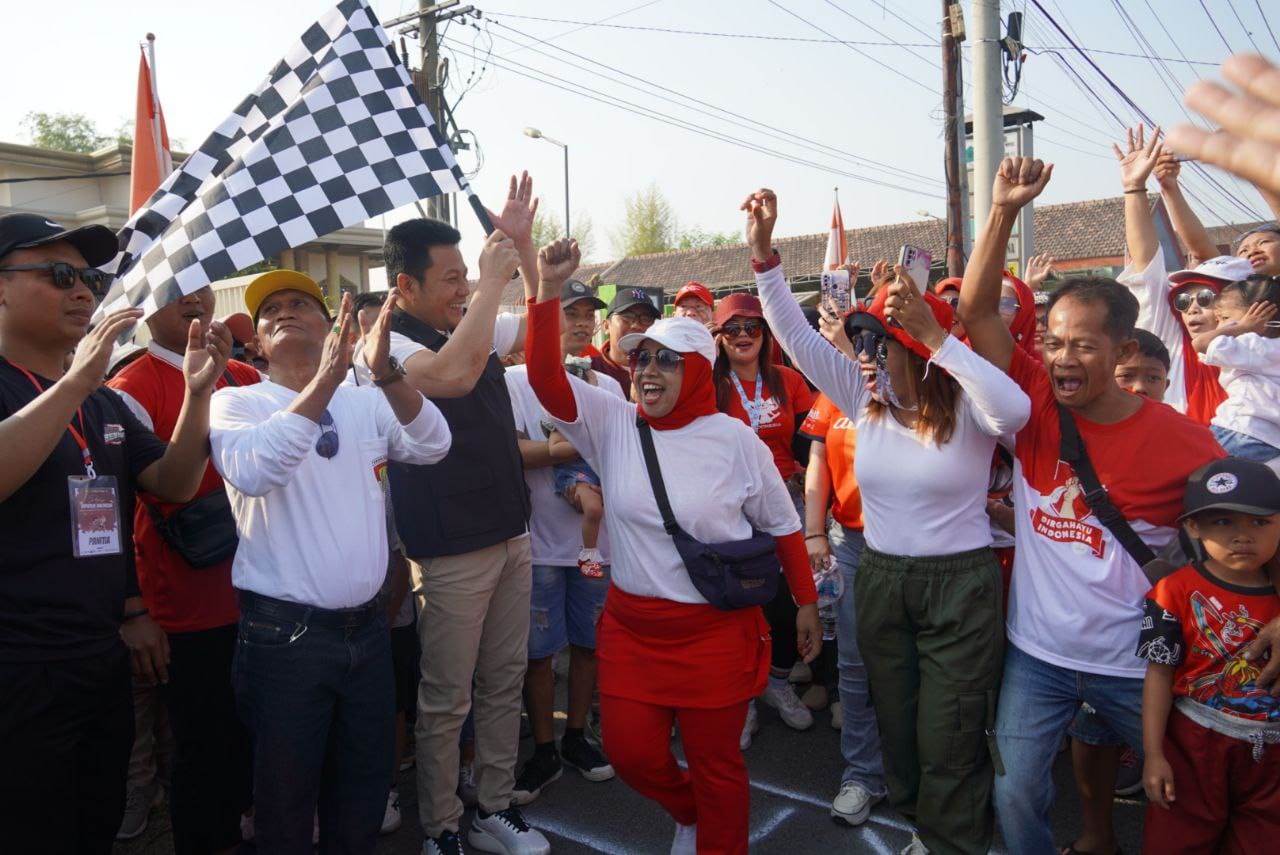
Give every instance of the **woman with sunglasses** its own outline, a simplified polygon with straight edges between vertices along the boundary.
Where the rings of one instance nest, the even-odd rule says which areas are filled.
[[[780,476],[785,480],[798,512],[803,513],[803,467],[798,458],[807,459],[807,440],[798,437],[797,431],[812,404],[812,393],[800,373],[771,361],[774,344],[757,297],[746,293],[736,293],[722,298],[714,314],[717,350],[713,373],[717,409],[745,423],[769,448]],[[772,637],[772,655],[768,685],[760,699],[778,711],[785,724],[796,730],[806,730],[813,725],[813,714],[800,700],[787,679],[796,661],[795,630],[796,608],[789,589],[783,583],[773,601],[764,609]],[[759,727],[754,699],[750,704],[739,744],[745,751]]]
[[[776,536],[779,559],[799,606],[797,650],[810,662],[822,648],[815,590],[797,514],[768,449],[744,423],[716,411],[713,376],[714,340],[703,325],[687,318],[666,318],[618,342],[629,353],[635,404],[585,384],[569,385],[560,356],[560,288],[581,260],[576,241],[559,240],[540,251],[538,294],[526,293],[530,320],[527,347],[529,381],[543,406],[602,480],[613,548],[612,584],[596,631],[604,747],[618,775],[634,789],[659,803],[677,822],[672,854],[748,852],[749,780],[738,742],[750,700],[764,689],[770,655],[768,627],[759,607],[723,610],[712,607],[694,585],[660,514],[642,451],[638,419],[648,425],[675,519],[693,536],[706,543],[742,540],[756,530]],[[668,747],[672,727],[678,721],[689,771],[682,770]]]
[[[854,596],[858,641],[872,686],[890,802],[919,829],[906,853],[987,853],[992,837],[993,760],[985,733],[993,724],[1002,659],[1001,585],[986,510],[990,465],[997,437],[1020,430],[1031,412],[1028,398],[1007,376],[950,335],[952,309],[932,293],[921,294],[898,266],[895,281],[846,323],[859,362],[852,364],[809,327],[787,285],[771,239],[777,216],[776,194],[764,188],[746,197],[747,232],[766,320],[796,364],[855,424],[857,432],[854,466],[863,499],[866,547],[855,579]]]

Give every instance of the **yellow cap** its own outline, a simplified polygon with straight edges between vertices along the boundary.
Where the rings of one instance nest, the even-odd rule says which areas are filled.
[[[285,290],[296,290],[313,297],[324,307],[326,314],[330,311],[324,293],[318,284],[310,277],[298,271],[287,269],[277,269],[258,275],[247,285],[245,292],[245,304],[250,315],[256,322],[259,306],[271,294]]]

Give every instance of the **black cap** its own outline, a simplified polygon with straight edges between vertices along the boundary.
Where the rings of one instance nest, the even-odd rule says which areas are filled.
[[[864,331],[873,333],[877,335],[884,336],[888,334],[886,328],[876,316],[866,310],[856,310],[846,317],[844,324],[846,334],[851,338]]]
[[[1226,510],[1261,516],[1269,516],[1280,513],[1280,477],[1265,464],[1236,457],[1226,457],[1206,465],[1195,471],[1189,478],[1184,501],[1184,513],[1180,519],[1208,510]]]
[[[606,308],[605,302],[599,299],[593,290],[583,283],[577,280],[569,279],[562,285],[560,300],[562,308],[584,300],[590,301],[594,309],[602,309]]]
[[[0,216],[0,259],[17,249],[40,246],[58,241],[66,241],[76,247],[90,267],[98,267],[113,259],[119,251],[117,236],[109,229],[101,225],[91,225],[69,230],[58,224],[38,215],[18,213]]]
[[[661,307],[656,305],[653,299],[645,290],[636,287],[630,288],[624,288],[620,287],[608,305],[608,314],[613,314],[621,312],[638,305],[643,305],[652,311],[656,317],[661,317]]]

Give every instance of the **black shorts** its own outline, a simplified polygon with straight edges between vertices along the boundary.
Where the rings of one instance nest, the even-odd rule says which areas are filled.
[[[406,626],[391,628],[391,647],[395,686],[395,711],[410,714],[415,710],[420,676],[420,645],[416,621]]]

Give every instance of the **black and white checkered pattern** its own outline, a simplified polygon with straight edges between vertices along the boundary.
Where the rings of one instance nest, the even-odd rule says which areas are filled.
[[[118,276],[99,313],[140,305],[148,315],[161,306],[275,254],[414,201],[449,192],[472,192],[430,113],[420,99],[387,36],[365,0],[343,0],[303,34],[266,78],[165,182],[119,232],[121,254],[104,268]]]

